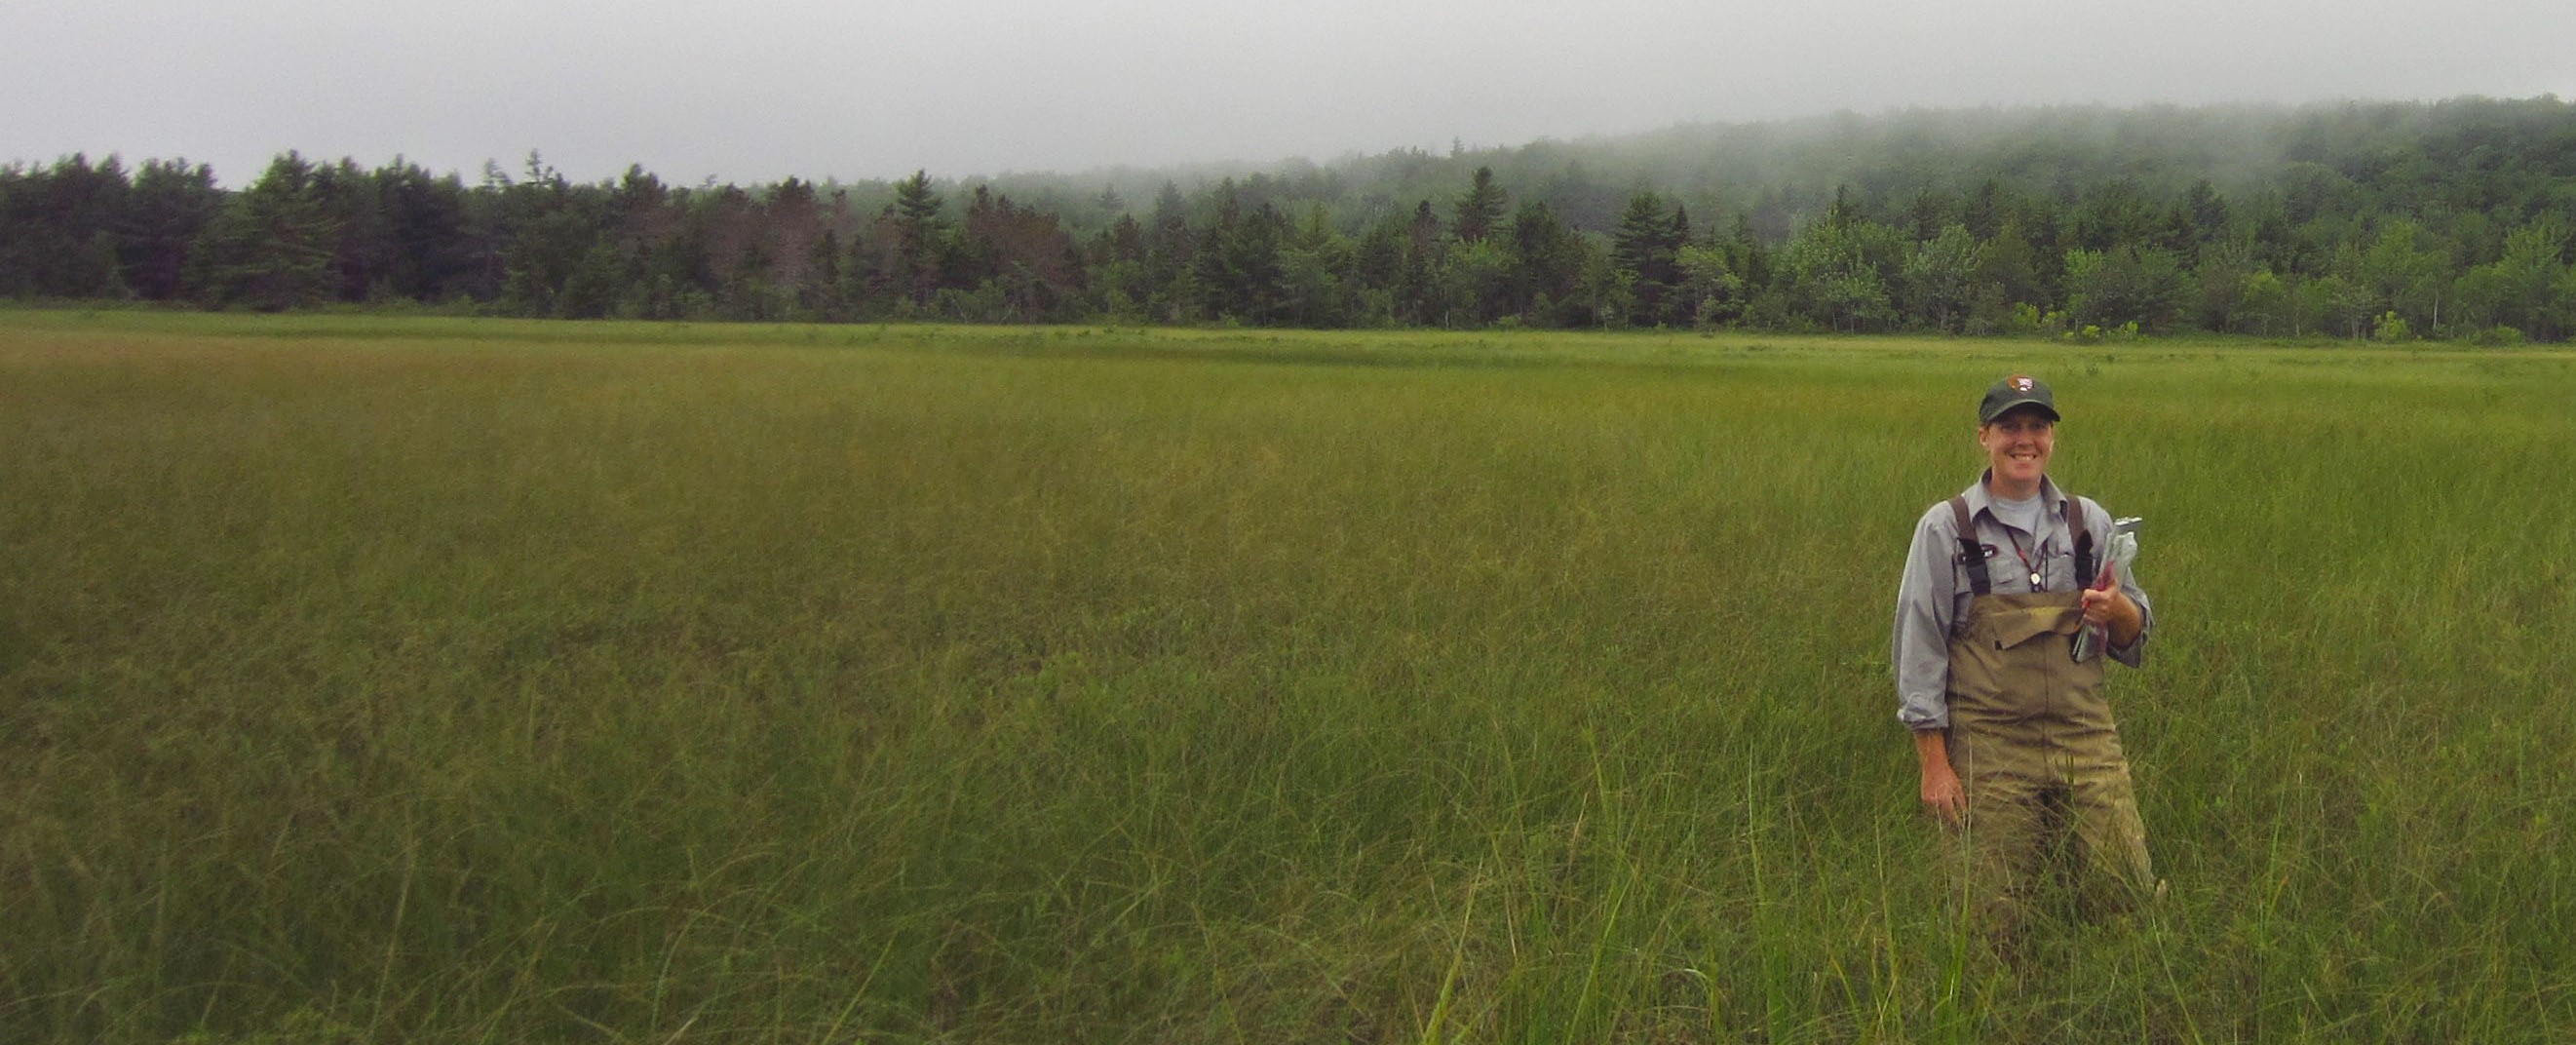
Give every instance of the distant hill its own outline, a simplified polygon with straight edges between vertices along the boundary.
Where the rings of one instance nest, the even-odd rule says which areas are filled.
[[[2121,108],[2103,106],[1906,110],[1867,115],[1848,112],[1791,121],[1687,124],[1634,135],[1557,140],[1436,155],[1418,149],[1267,165],[1118,168],[1081,174],[1013,174],[962,179],[1049,206],[1079,229],[1113,218],[1092,204],[1106,187],[1130,203],[1149,201],[1166,182],[1192,194],[1230,178],[1251,198],[1290,204],[1325,204],[1352,226],[1424,199],[1442,204],[1484,166],[1519,198],[1541,200],[1576,227],[1606,232],[1633,191],[1652,190],[1711,217],[1743,211],[1778,236],[1797,218],[1822,212],[1842,187],[1875,213],[1902,211],[1924,193],[1968,195],[1990,180],[2016,192],[2073,202],[2090,186],[2122,180],[2151,195],[2177,195],[2203,179],[2230,196],[2270,190],[2332,193],[2375,209],[2510,209],[2526,217],[2545,209],[2576,210],[2576,105],[2544,95],[2533,99],[2460,98],[2447,101]],[[889,191],[881,184],[848,186],[860,196]]]

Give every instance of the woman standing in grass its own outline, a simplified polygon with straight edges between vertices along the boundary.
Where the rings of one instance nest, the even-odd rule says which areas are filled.
[[[2015,941],[2038,884],[2068,871],[2087,910],[2124,911],[2156,883],[2114,718],[2102,692],[2103,658],[2075,659],[2074,639],[2086,626],[2107,628],[2109,658],[2138,667],[2153,624],[2148,600],[2124,565],[2107,589],[2091,588],[2112,528],[2111,515],[2090,499],[2066,495],[2047,477],[2059,416],[2047,385],[2018,374],[1989,387],[1979,407],[1977,437],[1990,466],[1977,483],[1926,512],[1917,525],[1900,587],[1892,642],[1901,720],[1913,730],[1924,807],[1960,839],[1967,889],[1988,932],[2007,949]]]

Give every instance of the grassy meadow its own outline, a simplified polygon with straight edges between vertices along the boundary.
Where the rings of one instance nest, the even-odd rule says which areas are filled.
[[[0,1041],[55,1042],[2543,1042],[2576,1035],[2576,354],[2146,342],[2126,345],[1660,336],[623,325],[416,319],[17,312],[0,323]],[[2054,475],[2147,525],[2138,572],[2161,618],[2146,670],[2112,678],[2167,899],[2127,925],[2045,924],[2018,971],[1983,961],[1955,920],[1884,660],[1895,581],[1915,517],[1975,477],[1974,399],[2012,370],[2050,378],[2065,410]]]

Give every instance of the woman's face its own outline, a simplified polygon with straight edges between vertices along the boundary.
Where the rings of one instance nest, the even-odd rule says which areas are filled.
[[[2014,487],[2028,486],[2034,489],[2045,474],[2053,448],[2055,422],[2036,408],[2022,406],[1977,429],[1979,442],[1987,452],[1995,482]]]

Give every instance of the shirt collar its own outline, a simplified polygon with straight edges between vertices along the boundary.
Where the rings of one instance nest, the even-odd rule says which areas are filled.
[[[1993,499],[1986,485],[1991,473],[1988,469],[1962,493],[1972,517],[1982,512],[1990,518],[1996,518],[1991,509]],[[2039,493],[2044,507],[2049,515],[2059,519],[2066,519],[2067,505],[2065,496],[2048,476],[2043,475]]]

